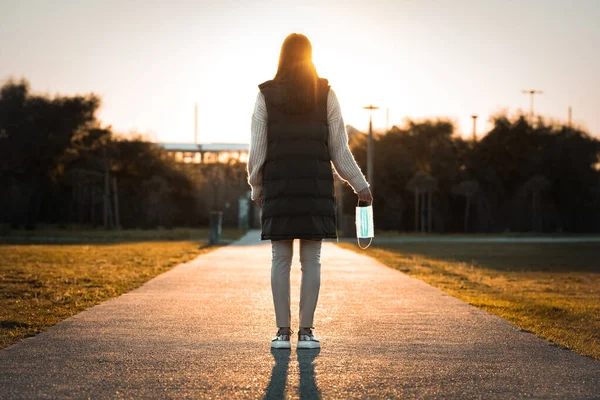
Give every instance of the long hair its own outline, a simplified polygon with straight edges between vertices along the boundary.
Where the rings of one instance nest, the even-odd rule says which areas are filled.
[[[312,45],[308,38],[302,34],[292,33],[286,37],[282,45],[279,60],[277,72],[273,80],[276,82],[284,84],[285,88],[283,93],[287,107],[285,108],[299,112],[312,110],[316,103],[318,75],[312,60]]]

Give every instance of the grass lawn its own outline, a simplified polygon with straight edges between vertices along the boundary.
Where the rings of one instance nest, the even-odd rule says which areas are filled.
[[[600,360],[600,245],[596,243],[437,243],[399,243],[371,246],[366,253],[387,265],[424,281],[458,298],[508,320],[520,327],[555,343]],[[362,252],[352,243],[339,243],[341,247]]]
[[[153,277],[170,269],[180,263],[188,261],[205,252],[210,251],[216,247],[207,247],[205,241],[172,239],[173,232],[147,231],[130,232],[123,231],[120,237],[111,232],[82,232],[80,239],[84,242],[87,234],[94,238],[89,243],[67,244],[40,244],[36,243],[0,244],[0,348],[4,348],[26,337],[31,336],[89,307],[138,287]],[[243,233],[235,230],[224,230],[223,238],[236,239]],[[40,236],[48,233],[38,232]],[[196,234],[201,235],[201,229]]]

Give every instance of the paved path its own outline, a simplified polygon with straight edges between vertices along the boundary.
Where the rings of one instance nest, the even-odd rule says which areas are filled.
[[[157,277],[138,289],[85,311],[37,335],[0,352],[0,398],[262,398],[318,398],[525,398],[600,398],[600,363],[552,345],[502,320],[459,301],[424,283],[388,268],[368,257],[324,243],[322,259],[322,285],[315,325],[323,346],[320,351],[270,351],[269,340],[275,331],[270,284],[270,248],[268,242],[258,242],[258,232],[254,231],[240,241],[200,257]],[[293,324],[297,323],[297,298],[299,290],[299,268],[296,250],[293,271]]]

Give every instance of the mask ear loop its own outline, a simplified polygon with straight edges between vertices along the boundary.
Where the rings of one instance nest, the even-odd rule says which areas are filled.
[[[364,250],[368,248],[371,245],[373,237],[372,239],[371,237],[369,243],[366,247],[362,247],[360,243],[360,238],[357,237],[357,243],[359,248]]]
[[[364,250],[368,248],[371,245],[373,237],[369,238],[369,243],[366,247],[362,247],[360,243],[360,239],[357,235],[357,244],[359,248]],[[357,203],[357,207],[358,207],[360,203],[360,199]],[[372,203],[371,204],[372,206]]]

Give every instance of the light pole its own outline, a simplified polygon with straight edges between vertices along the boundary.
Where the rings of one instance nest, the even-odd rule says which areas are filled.
[[[534,113],[534,96],[537,94],[543,94],[543,90],[522,90],[523,95],[524,94],[529,94],[530,96],[530,122],[533,123]]]
[[[195,103],[194,110],[194,144],[198,145],[198,137],[197,139],[198,131],[198,105],[199,104]]]
[[[476,133],[476,121],[478,117],[478,115],[471,115],[471,117],[473,120],[473,129],[472,133],[473,137],[473,142],[476,142],[477,138]]]
[[[387,134],[389,130],[389,125],[390,111],[390,107],[386,108],[386,129],[385,133]]]
[[[379,109],[379,107],[375,106],[371,105],[363,107],[365,109],[370,110],[369,129],[369,133],[367,147],[367,180],[370,186],[371,193],[373,190],[373,139],[372,116],[372,111]]]

